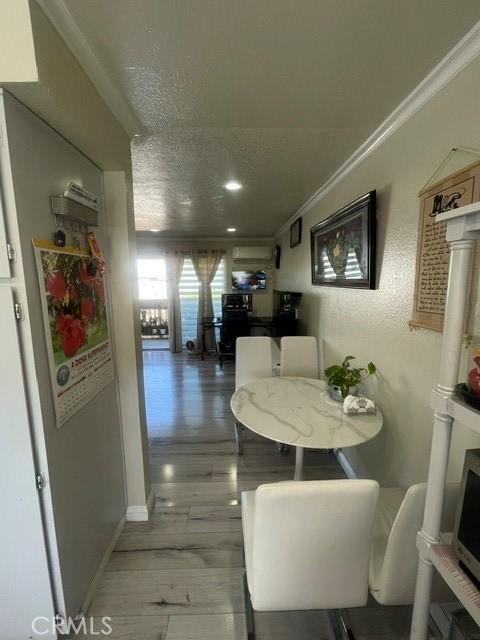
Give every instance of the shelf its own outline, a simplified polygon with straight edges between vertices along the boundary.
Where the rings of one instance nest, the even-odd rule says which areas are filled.
[[[447,223],[447,241],[456,241],[466,239],[478,239],[480,235],[480,205],[478,201],[465,206],[445,211],[436,217],[436,222]]]
[[[436,544],[431,547],[431,557],[432,563],[455,595],[475,621],[477,625],[480,625],[480,592],[475,585],[459,566],[457,557],[450,546],[441,544]]]
[[[418,547],[421,553],[429,547],[428,555],[437,571],[478,625],[480,625],[480,591],[474,583],[460,568],[451,546],[443,544],[429,545],[430,539],[438,534],[434,522],[440,522],[442,501],[445,489],[443,481],[447,474],[448,456],[452,430],[445,428],[449,418],[480,434],[480,413],[468,405],[461,399],[451,395],[450,385],[454,385],[458,378],[460,361],[460,345],[465,324],[465,303],[468,299],[471,271],[470,266],[475,248],[475,240],[480,239],[480,201],[465,206],[442,212],[435,220],[446,225],[446,239],[451,249],[442,346],[441,370],[439,376],[442,383],[431,395],[431,405],[435,414],[429,472],[429,479],[425,508],[424,524],[418,538]],[[411,640],[424,640],[427,636],[427,626],[430,590],[429,586],[431,567],[423,562],[419,562]]]
[[[462,400],[456,396],[446,398],[437,391],[435,389],[432,393],[431,407],[437,412],[449,415],[456,421],[480,434],[480,412],[469,406]]]
[[[455,420],[479,433],[480,433],[480,412],[476,410],[468,405],[458,397],[453,397],[448,400],[447,406],[449,415]]]

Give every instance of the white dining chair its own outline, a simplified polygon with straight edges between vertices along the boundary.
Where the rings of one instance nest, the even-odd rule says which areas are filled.
[[[290,376],[312,378],[319,379],[319,358],[317,338],[313,336],[287,336],[281,338],[280,357],[280,376]]]
[[[258,336],[251,337],[238,337],[236,343],[235,374],[235,389],[245,385],[254,380],[264,378],[272,377],[273,359],[272,339],[270,337]],[[241,434],[243,427],[239,422],[235,422],[235,433],[237,454],[241,455],[243,450]]]
[[[407,605],[413,603],[415,588],[418,559],[416,543],[417,532],[421,529],[425,503],[426,483],[412,485],[409,489],[395,488],[381,489],[375,519],[369,573],[369,586],[371,594],[381,605]],[[443,520],[441,530],[448,533],[453,530],[454,518],[459,495],[459,483],[446,484]],[[437,602],[447,600],[450,594],[443,580],[434,585],[434,598]]]
[[[319,353],[317,339],[312,336],[286,336],[281,338],[280,357],[280,376],[288,376],[312,378],[319,379]],[[280,452],[285,455],[290,449],[289,445],[277,443]]]
[[[332,620],[341,628],[339,609],[365,606],[368,595],[368,568],[374,516],[379,490],[378,484],[371,480],[330,480],[326,481],[290,481],[258,486],[256,490],[242,493],[242,518],[246,572],[245,590],[248,639],[254,639],[253,611],[273,611],[323,609],[333,610]]]

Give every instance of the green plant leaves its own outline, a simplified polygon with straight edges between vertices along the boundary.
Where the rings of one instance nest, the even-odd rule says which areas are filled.
[[[369,362],[366,368],[351,368],[350,362],[356,358],[350,355],[344,358],[342,365],[333,365],[325,369],[325,375],[327,384],[331,386],[338,386],[344,398],[348,395],[350,388],[356,386],[371,375],[376,372],[376,367],[373,362]]]

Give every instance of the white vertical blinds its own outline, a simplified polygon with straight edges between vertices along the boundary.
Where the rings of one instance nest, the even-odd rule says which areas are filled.
[[[191,258],[185,256],[182,274],[180,281],[179,290],[181,306],[182,330],[182,342],[184,346],[187,339],[197,338],[197,319],[199,288],[199,282],[196,275]],[[226,278],[225,267],[225,260],[224,257],[221,261],[211,285],[214,312],[215,316],[221,315],[221,296],[225,291]]]
[[[217,269],[217,271],[211,285],[213,306],[215,316],[221,316],[221,297],[223,293],[226,293],[226,282],[225,261],[223,257]]]

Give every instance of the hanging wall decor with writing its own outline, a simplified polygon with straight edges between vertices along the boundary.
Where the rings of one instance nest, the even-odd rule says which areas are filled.
[[[421,327],[441,332],[443,326],[449,264],[449,248],[445,238],[446,226],[435,222],[436,216],[444,211],[451,210],[480,200],[480,163],[477,162],[420,191],[420,208],[414,301],[412,316],[409,327]]]

